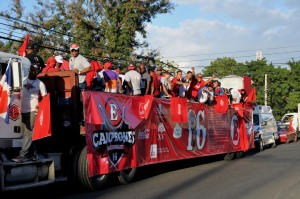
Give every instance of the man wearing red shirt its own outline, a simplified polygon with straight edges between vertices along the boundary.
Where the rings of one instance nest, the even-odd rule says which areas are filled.
[[[173,89],[171,93],[173,97],[175,97],[179,96],[179,89],[180,85],[188,86],[189,83],[185,83],[181,81],[182,75],[182,71],[180,70],[178,70],[175,77],[173,78],[171,82],[172,86]]]
[[[203,78],[201,74],[200,73],[195,76],[197,77],[192,78],[192,79],[188,92],[187,96],[189,97],[187,98],[193,101],[197,101],[197,96],[199,91],[201,87],[205,86],[205,85],[213,80],[216,76],[214,74],[213,77],[207,80],[208,81],[203,80]]]

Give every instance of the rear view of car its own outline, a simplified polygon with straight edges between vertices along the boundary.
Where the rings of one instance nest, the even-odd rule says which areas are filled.
[[[274,147],[276,146],[276,140],[278,139],[277,126],[275,119],[273,115],[272,110],[270,106],[256,105],[253,114],[254,127],[255,145],[257,150],[260,151],[265,150],[263,149],[267,146]]]
[[[288,125],[284,124],[278,124],[277,127],[278,136],[279,136],[278,142],[281,143],[287,143],[288,140],[287,135],[288,127],[289,129]]]

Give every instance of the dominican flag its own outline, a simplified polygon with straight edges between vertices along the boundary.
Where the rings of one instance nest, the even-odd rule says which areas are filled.
[[[5,72],[0,81],[0,114],[6,113],[5,119],[5,123],[9,124],[9,118],[10,100],[10,93],[9,88],[12,87],[12,74],[11,59],[10,59]]]
[[[25,57],[26,53],[26,50],[25,52],[27,44],[29,44],[30,39],[30,35],[28,34],[27,34],[23,43],[19,49],[18,52],[20,56]]]

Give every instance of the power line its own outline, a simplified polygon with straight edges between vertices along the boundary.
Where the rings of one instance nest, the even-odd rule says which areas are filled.
[[[0,18],[13,22],[20,22],[24,24],[39,28],[46,30],[50,33],[53,34],[53,33],[58,34],[63,36],[67,36],[67,37],[76,39],[76,40],[88,42],[90,41],[77,37],[73,36],[68,33],[69,34],[66,34],[62,32],[54,30],[52,30],[48,28],[38,25],[28,22],[18,19],[13,17],[7,16],[0,12]],[[15,26],[14,28],[28,31],[27,28],[20,28]],[[107,47],[103,45],[99,45],[95,47],[105,48]],[[41,34],[36,32],[35,32],[37,34]]]
[[[207,53],[203,53],[188,55],[176,56],[166,57],[162,57],[166,59],[173,58],[187,57],[196,56],[202,56],[223,54],[237,53],[250,52],[254,52],[257,50],[243,50],[239,51],[231,51],[223,52]],[[269,50],[280,49],[287,48],[300,47],[300,45],[296,45],[294,46],[278,47],[268,48],[264,48],[259,50]]]

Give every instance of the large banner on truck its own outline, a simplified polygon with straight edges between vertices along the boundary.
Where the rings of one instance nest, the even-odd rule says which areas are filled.
[[[246,151],[250,148],[254,148],[254,143],[252,127],[252,109],[245,110],[247,118],[240,117],[232,108],[223,113],[216,112],[213,106],[205,105],[195,102],[188,102],[185,100],[174,100],[153,98],[152,96],[130,96],[100,92],[88,91],[84,91],[83,95],[85,110],[85,121],[88,165],[89,167],[89,176],[93,176],[155,163],[226,153],[237,151]],[[178,115],[174,118],[174,109]]]

